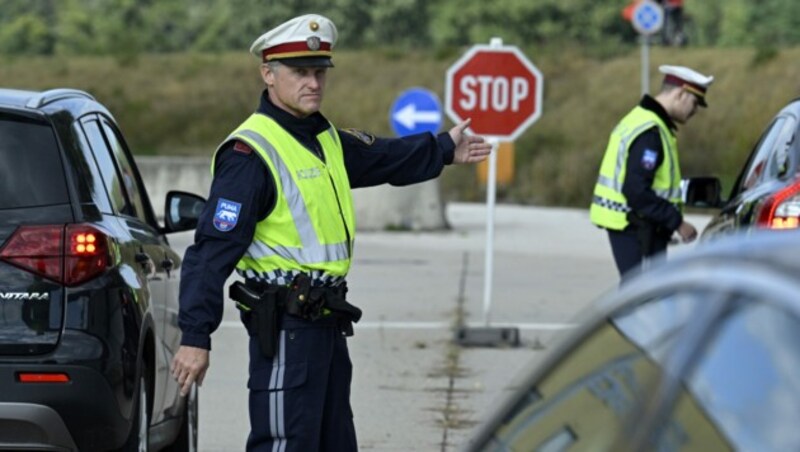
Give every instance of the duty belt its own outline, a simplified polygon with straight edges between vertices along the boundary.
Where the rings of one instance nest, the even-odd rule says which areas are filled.
[[[352,322],[357,322],[362,314],[360,309],[345,300],[347,290],[346,284],[334,287],[312,287],[310,277],[302,272],[287,286],[267,284],[248,279],[244,283],[238,282],[232,284],[229,290],[229,297],[236,301],[237,308],[244,313],[249,331],[258,337],[260,348],[265,357],[270,358],[275,354],[279,329],[278,322],[281,312],[312,322],[322,317],[332,315],[341,320],[343,333],[348,336],[353,335]]]

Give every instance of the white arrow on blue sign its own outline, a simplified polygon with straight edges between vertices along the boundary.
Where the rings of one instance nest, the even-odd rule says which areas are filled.
[[[436,94],[422,88],[411,88],[401,93],[392,105],[390,112],[390,123],[396,135],[400,137],[425,132],[437,133],[441,127],[443,116],[440,102]]]

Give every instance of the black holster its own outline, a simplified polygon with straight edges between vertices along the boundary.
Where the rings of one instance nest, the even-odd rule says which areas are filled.
[[[640,245],[643,257],[649,257],[653,255],[657,231],[657,225],[647,219],[643,218],[632,212],[627,213],[627,220],[635,229],[638,243]]]
[[[362,314],[360,309],[346,301],[347,287],[346,283],[336,287],[312,287],[310,277],[302,273],[297,275],[289,286],[285,301],[287,313],[305,320],[314,321],[325,315],[331,314],[337,317],[343,333],[347,336],[353,336],[352,322],[358,322]]]
[[[313,321],[325,314],[325,310],[345,317],[356,323],[361,317],[361,310],[346,301],[347,287],[346,283],[336,287],[312,287],[310,277],[302,273],[297,275],[289,286],[285,301],[287,313],[304,319]]]
[[[274,356],[277,348],[279,330],[278,319],[281,306],[278,287],[265,286],[262,290],[257,290],[241,282],[235,282],[230,286],[229,293],[230,298],[236,301],[237,308],[244,313],[247,328],[249,333],[257,337],[260,350],[263,356],[270,359]]]

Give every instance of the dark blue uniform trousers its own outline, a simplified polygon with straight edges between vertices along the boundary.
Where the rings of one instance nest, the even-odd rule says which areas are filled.
[[[310,322],[283,315],[276,356],[269,360],[260,353],[257,338],[250,336],[249,405],[251,430],[247,443],[247,451],[269,452],[316,451],[342,452],[358,451],[350,399],[352,368],[346,341],[335,319],[325,318]]]
[[[668,242],[668,238],[655,238],[653,244],[653,253],[649,256],[644,256],[642,248],[639,242],[635,231],[624,231],[608,230],[608,234],[611,247],[616,266],[623,281],[630,276],[629,272],[640,268],[645,258],[651,258],[665,252],[667,248]]]

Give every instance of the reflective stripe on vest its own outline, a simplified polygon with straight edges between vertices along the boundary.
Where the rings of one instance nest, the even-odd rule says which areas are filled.
[[[630,145],[641,133],[654,127],[658,129],[664,152],[664,161],[656,172],[651,188],[656,195],[680,207],[681,200],[680,175],[676,141],[666,125],[655,113],[637,106],[618,124],[612,134],[601,165],[590,211],[590,217],[593,223],[609,229],[620,230],[625,228],[628,222],[625,214],[631,210],[622,192],[622,188],[627,170],[627,162]]]
[[[325,155],[325,164],[270,118],[256,113],[244,122],[225,142],[235,139],[248,143],[261,157],[268,166],[275,181],[277,202],[274,210],[268,217],[257,224],[254,240],[237,266],[240,273],[273,282],[277,275],[305,272],[323,280],[346,275],[349,269],[352,238],[347,236],[355,233],[355,221],[353,205],[338,135],[332,126],[317,137]],[[280,283],[287,283],[282,276]]]
[[[247,251],[247,255],[256,259],[273,255],[277,255],[305,264],[334,260],[343,260],[348,258],[349,250],[347,241],[328,245],[322,245],[315,231],[309,214],[298,187],[291,176],[287,166],[273,146],[254,130],[241,130],[238,135],[249,138],[257,143],[269,156],[276,168],[295,224],[298,228],[299,235],[302,243],[302,247],[292,247],[277,245],[270,246],[260,242],[254,242]]]

